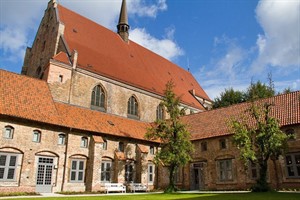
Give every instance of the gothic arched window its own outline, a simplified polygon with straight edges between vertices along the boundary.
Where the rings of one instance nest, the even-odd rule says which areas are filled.
[[[105,93],[103,87],[102,87],[99,85],[98,85],[94,87],[92,92],[91,99],[91,108],[93,109],[102,111],[106,111],[105,106]]]
[[[157,120],[161,120],[165,119],[164,113],[164,109],[163,105],[158,105],[156,111],[156,118]]]
[[[138,103],[135,97],[133,96],[131,96],[128,101],[128,117],[130,117],[137,118],[138,116]]]

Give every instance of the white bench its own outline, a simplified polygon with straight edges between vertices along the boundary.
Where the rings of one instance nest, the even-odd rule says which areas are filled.
[[[105,183],[104,187],[104,191],[105,189],[106,193],[109,193],[110,191],[126,193],[126,186],[125,186],[121,183]]]
[[[131,192],[140,191],[146,191],[144,192],[148,191],[148,189],[147,185],[146,185],[139,183],[132,183],[130,184],[129,185],[129,190],[130,188]]]

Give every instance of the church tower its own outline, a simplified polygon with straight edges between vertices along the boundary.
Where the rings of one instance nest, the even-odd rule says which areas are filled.
[[[122,3],[119,19],[119,22],[117,26],[118,32],[118,33],[125,42],[128,42],[129,38],[129,29],[130,27],[128,23],[128,18],[127,11],[126,0],[123,0]]]

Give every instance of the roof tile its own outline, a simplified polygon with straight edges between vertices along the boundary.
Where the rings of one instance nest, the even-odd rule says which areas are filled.
[[[88,19],[60,5],[58,7],[60,19],[65,24],[64,36],[71,51],[76,50],[78,53],[78,67],[119,81],[159,95],[163,95],[165,84],[172,79],[176,86],[175,93],[180,96],[183,102],[191,106],[203,109],[202,106],[188,91],[194,89],[199,96],[209,100],[209,98],[191,73],[183,69],[162,57],[143,47],[132,41],[127,43],[122,40],[119,35]]]

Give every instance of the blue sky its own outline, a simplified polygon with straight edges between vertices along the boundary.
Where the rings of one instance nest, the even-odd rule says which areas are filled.
[[[294,90],[300,90],[300,0],[295,0],[127,0],[129,16],[130,32],[130,39],[161,55],[182,67],[189,70],[212,99],[216,97],[226,88],[232,87],[237,90],[245,90],[252,80],[255,81],[260,80],[267,83],[268,73],[271,73],[277,93],[288,87]],[[27,46],[31,46],[44,11],[46,9],[48,0],[0,0],[0,68],[15,72],[20,73],[23,62],[24,53]],[[115,31],[121,4],[121,0],[58,0],[59,3],[108,28]]]

